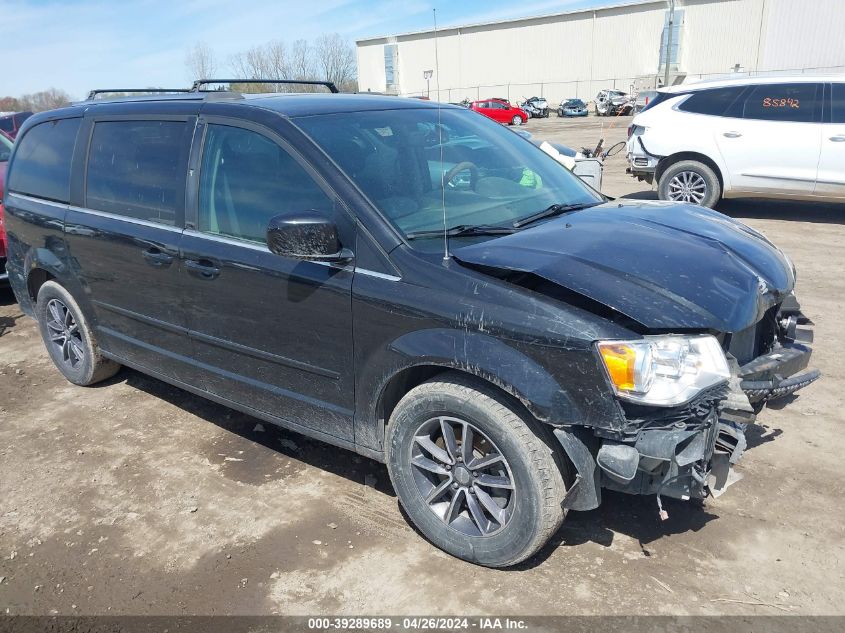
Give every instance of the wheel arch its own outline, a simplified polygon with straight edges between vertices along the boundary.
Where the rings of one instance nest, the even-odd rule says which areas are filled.
[[[371,379],[365,371],[361,381],[370,383],[370,388],[363,388],[359,393],[371,393],[370,408],[366,416],[369,422],[361,428],[356,424],[356,442],[380,449],[384,447],[384,430],[395,407],[404,395],[420,384],[441,373],[455,371],[475,378],[492,387],[517,409],[543,423],[573,423],[584,417],[566,391],[548,371],[528,356],[499,340],[481,333],[441,329],[414,332],[404,335],[390,345],[394,362],[389,370],[380,372],[380,379]],[[396,353],[402,361],[396,364]]]
[[[684,151],[675,153],[664,157],[659,160],[655,170],[655,182],[658,184],[662,176],[669,167],[681,161],[688,160],[692,160],[700,162],[706,165],[712,169],[718,178],[722,193],[724,193],[726,186],[722,168],[712,159],[705,154],[693,151]]]

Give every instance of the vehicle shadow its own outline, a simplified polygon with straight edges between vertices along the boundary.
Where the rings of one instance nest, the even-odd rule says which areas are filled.
[[[324,470],[338,476],[362,485],[369,485],[379,492],[391,497],[395,496],[384,465],[376,461],[280,427],[193,394],[131,369],[124,367],[114,377],[94,386],[105,387],[123,382],[150,395],[165,401],[224,430],[310,466]]]
[[[719,212],[737,219],[764,219],[794,221],[831,224],[845,224],[845,204],[838,203],[775,200],[768,199],[745,198],[741,199],[726,199],[719,202],[715,208]],[[657,192],[652,190],[644,190],[625,194],[620,198],[643,200],[657,200]]]

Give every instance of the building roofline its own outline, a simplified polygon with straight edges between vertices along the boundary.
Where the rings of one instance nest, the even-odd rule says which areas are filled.
[[[593,7],[560,12],[533,15],[508,19],[444,26],[438,29],[438,34],[463,29],[512,24],[539,19],[569,16],[630,7],[638,7],[651,4],[665,4],[665,0],[631,0]],[[428,34],[434,34],[434,28],[404,32],[396,34],[389,34],[362,38],[355,41],[356,45],[383,40]]]

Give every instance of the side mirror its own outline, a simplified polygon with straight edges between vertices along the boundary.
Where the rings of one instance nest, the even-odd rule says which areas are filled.
[[[306,211],[276,215],[270,220],[267,231],[267,244],[270,251],[278,255],[295,259],[331,262],[344,262],[353,259],[353,254],[350,249],[341,247],[335,223],[317,211],[310,210]]]

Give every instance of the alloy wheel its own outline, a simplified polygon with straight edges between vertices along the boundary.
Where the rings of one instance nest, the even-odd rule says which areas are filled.
[[[48,319],[46,325],[50,342],[58,352],[58,356],[62,363],[71,368],[76,368],[84,359],[84,347],[79,326],[68,307],[61,301],[54,298],[47,303],[47,315]]]
[[[508,462],[488,436],[469,422],[453,417],[439,416],[427,420],[416,431],[410,457],[412,471],[418,492],[430,510],[448,526],[468,536],[477,537],[493,535],[505,527],[512,516],[516,499],[514,481]]]
[[[705,198],[707,194],[707,184],[704,178],[696,172],[692,171],[681,171],[673,176],[668,185],[668,198],[674,201],[691,202],[699,205]]]

